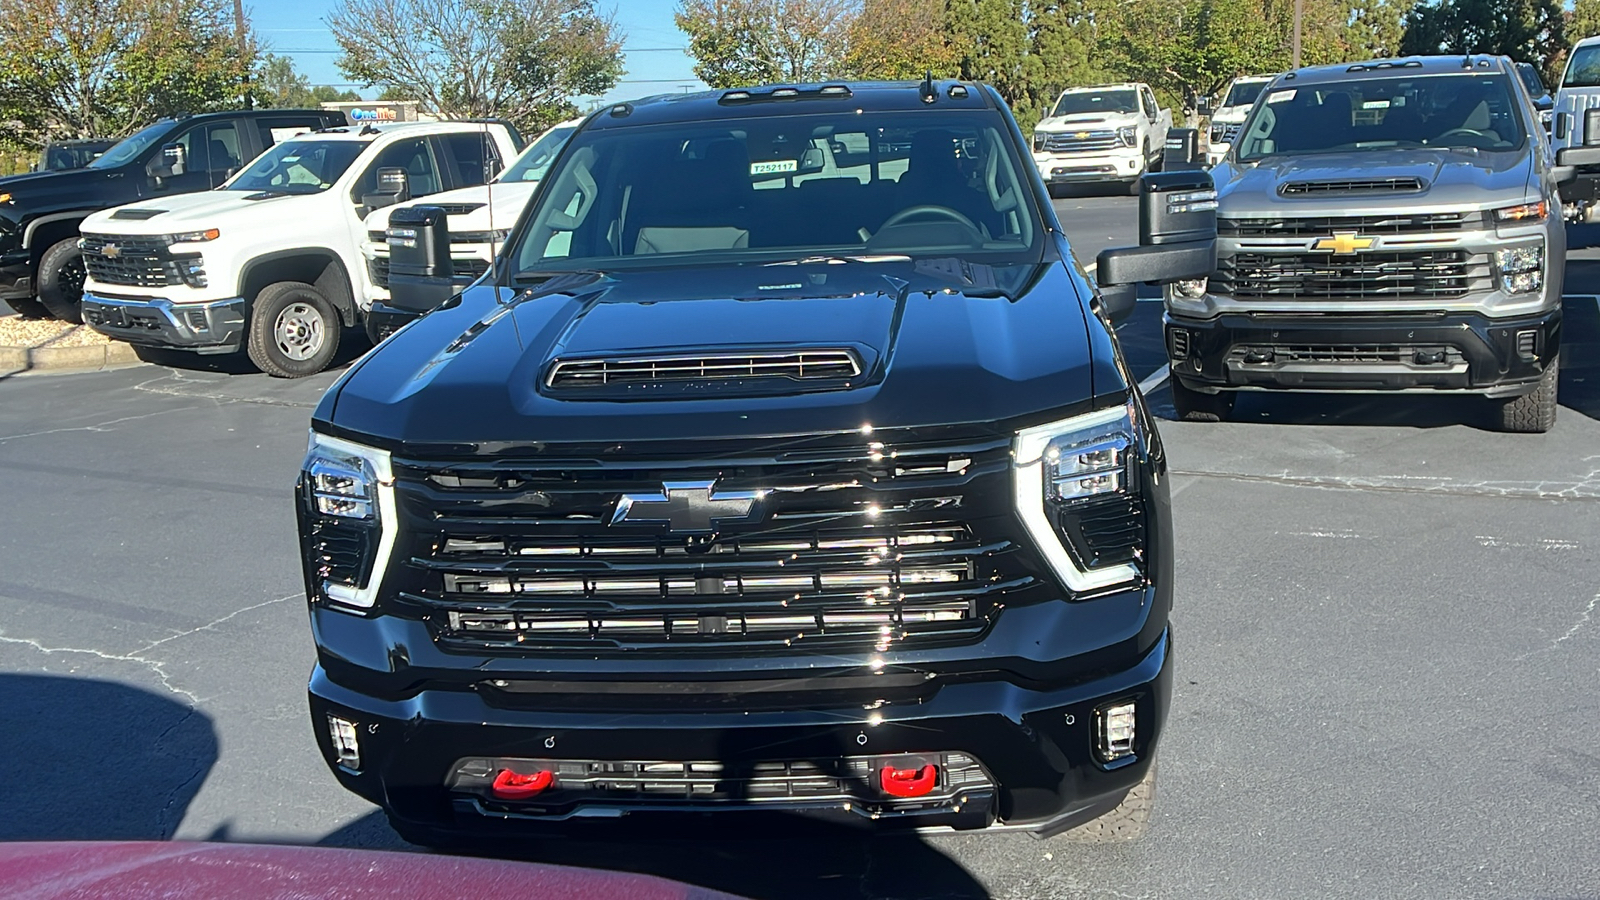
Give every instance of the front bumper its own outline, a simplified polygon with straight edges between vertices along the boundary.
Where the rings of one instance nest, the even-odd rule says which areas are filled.
[[[1103,153],[1034,154],[1034,160],[1045,183],[1061,184],[1135,180],[1145,173],[1146,161],[1137,147]]]
[[[25,299],[34,297],[33,268],[29,250],[15,250],[0,254],[0,300]]]
[[[683,708],[677,696],[650,706],[615,708],[610,683],[597,683],[587,705],[580,698],[563,703],[540,687],[527,688],[520,705],[483,680],[474,688],[423,681],[418,689],[391,696],[346,685],[350,669],[324,649],[308,688],[314,731],[329,767],[345,787],[377,804],[403,824],[443,834],[572,833],[602,819],[656,827],[675,815],[724,813],[716,819],[738,826],[803,819],[905,830],[1025,830],[1044,836],[1071,828],[1111,811],[1150,767],[1171,697],[1170,635],[1163,629],[1145,652],[1117,666],[1085,666],[1078,679],[1044,685],[994,671],[944,679],[915,702],[869,704],[795,700],[775,707],[754,693],[740,701]],[[508,802],[450,785],[464,760],[507,759],[562,761],[562,772],[605,767],[605,761],[643,760],[682,765],[693,760],[741,773],[776,764],[865,772],[882,760],[926,761],[951,758],[952,753],[976,760],[984,776],[916,798],[892,798],[867,777],[833,793],[754,796],[737,790],[676,795],[639,790],[562,790],[561,782],[532,802]],[[1102,764],[1096,750],[1096,709],[1119,701],[1136,704],[1137,728],[1133,755]],[[360,742],[358,768],[343,765],[330,737],[329,716],[353,723]],[[343,613],[314,610],[314,624],[332,625],[331,617],[367,624]]]
[[[373,344],[377,344],[410,322],[420,317],[423,313],[395,308],[388,303],[388,291],[384,290],[382,298],[375,298],[370,301],[370,307],[364,314],[367,335]]]
[[[1379,316],[1323,314],[1314,316],[1227,314],[1208,320],[1166,315],[1165,338],[1172,374],[1189,388],[1210,392],[1219,389],[1397,392],[1461,391],[1495,397],[1513,397],[1534,391],[1544,370],[1558,359],[1560,347],[1561,310],[1540,315],[1499,319],[1472,313]]]
[[[246,301],[240,297],[207,303],[177,304],[165,298],[141,299],[112,298],[85,292],[82,302],[83,319],[93,329],[112,338],[143,346],[192,350],[204,353],[234,352],[241,347],[246,327]]]

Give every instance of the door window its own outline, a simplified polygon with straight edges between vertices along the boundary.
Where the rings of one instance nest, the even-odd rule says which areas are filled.
[[[226,121],[197,126],[186,131],[174,142],[184,148],[186,156],[186,174],[201,177],[196,180],[207,181],[213,187],[220,184],[243,164],[240,148],[239,135],[234,122]]]
[[[383,149],[364,174],[353,195],[353,199],[359,203],[364,194],[377,192],[377,170],[384,168],[403,168],[408,172],[411,197],[420,197],[441,191],[436,162],[426,139],[417,138],[398,141]]]
[[[316,118],[302,117],[269,118],[258,120],[257,124],[262,150],[269,149],[276,144],[291,137],[317,130],[322,125]]]
[[[478,186],[495,177],[504,165],[493,139],[488,133],[446,134],[442,139],[448,148],[448,154],[453,160],[455,187]]]

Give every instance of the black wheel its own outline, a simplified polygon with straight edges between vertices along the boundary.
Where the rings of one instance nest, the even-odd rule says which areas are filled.
[[[1559,366],[1557,362],[1552,362],[1541,377],[1538,388],[1534,392],[1518,397],[1499,401],[1499,427],[1503,432],[1526,433],[1543,433],[1549,431],[1556,421]]]
[[[312,375],[326,368],[336,354],[342,331],[342,322],[332,304],[311,285],[298,282],[279,282],[262,289],[256,296],[252,305],[247,340],[247,351],[250,359],[264,372],[275,377],[294,378]]]
[[[21,317],[27,319],[43,319],[52,317],[47,308],[37,300],[32,298],[15,298],[4,302]]]
[[[1174,375],[1169,380],[1170,390],[1177,418],[1181,420],[1218,422],[1227,420],[1231,416],[1236,397],[1233,391],[1220,391],[1215,394],[1208,394],[1188,388]]]
[[[75,236],[56,243],[46,250],[39,263],[37,288],[38,300],[51,315],[63,321],[81,323],[81,303],[86,274],[81,251],[77,244],[79,238]]]
[[[1057,839],[1077,843],[1112,843],[1134,841],[1143,836],[1147,830],[1155,802],[1157,771],[1157,764],[1153,761],[1145,777],[1133,787],[1118,806],[1106,815],[1059,835]]]

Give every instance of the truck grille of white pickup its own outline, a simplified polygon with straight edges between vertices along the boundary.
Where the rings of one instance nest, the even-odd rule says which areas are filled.
[[[103,284],[144,287],[165,287],[184,283],[176,262],[168,253],[166,242],[159,238],[125,238],[105,235],[85,234],[80,242],[86,269],[95,280]],[[108,247],[112,248],[109,257],[105,252]]]
[[[458,279],[465,278],[475,280],[487,272],[490,265],[488,261],[476,258],[454,258],[452,262],[453,276]],[[388,290],[390,278],[390,261],[388,257],[369,258],[367,262],[369,276],[375,286]]]
[[[520,651],[603,650],[723,651],[868,649],[977,640],[1005,604],[1061,598],[1061,593],[1036,575],[1043,570],[1029,546],[1019,543],[1009,499],[1009,441],[974,449],[806,464],[730,465],[722,469],[601,467],[553,462],[400,463],[396,486],[405,540],[398,549],[397,601],[429,621],[441,643]],[[764,489],[758,514],[732,523],[722,520],[716,533],[673,531],[668,521],[613,521],[621,494],[661,492],[663,482],[714,481],[717,494]]]
[[[1219,268],[1211,283],[1218,293],[1244,299],[1320,299],[1339,300],[1392,299],[1449,299],[1462,297],[1475,289],[1488,290],[1491,285],[1491,271],[1488,257],[1455,251],[1370,252],[1342,256],[1329,254],[1239,254],[1219,260]]]
[[[1421,214],[1396,213],[1359,216],[1316,216],[1249,219],[1245,218],[1218,218],[1218,235],[1244,237],[1309,236],[1331,236],[1336,233],[1352,232],[1364,235],[1450,233],[1487,226],[1482,212],[1455,212],[1451,213]]]
[[[1043,150],[1048,153],[1067,153],[1106,152],[1123,146],[1115,131],[1098,130],[1083,132],[1066,132],[1049,134],[1045,139]]]

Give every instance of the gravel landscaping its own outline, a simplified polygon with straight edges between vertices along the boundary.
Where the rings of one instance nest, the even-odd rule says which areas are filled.
[[[76,325],[53,319],[31,319],[16,315],[0,317],[0,347],[16,347],[32,349],[95,346],[113,343],[110,339],[83,325]]]

